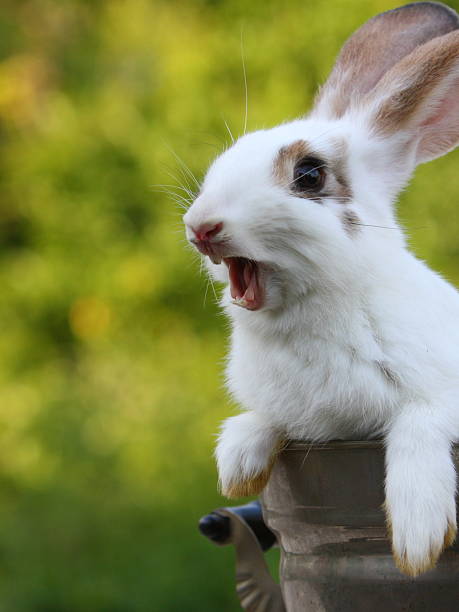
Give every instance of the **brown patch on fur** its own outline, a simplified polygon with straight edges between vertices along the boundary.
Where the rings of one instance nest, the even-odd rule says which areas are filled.
[[[360,220],[356,213],[350,210],[344,210],[341,216],[342,222],[345,229],[351,236],[357,234],[360,230],[359,224]]]
[[[317,96],[315,107],[319,112],[325,110],[330,118],[340,118],[354,101],[371,90],[391,68],[418,47],[439,36],[444,35],[458,27],[458,19],[455,11],[443,5],[430,3],[413,3],[375,16],[358,29],[345,43],[336,61],[329,78]]]
[[[438,547],[431,547],[428,555],[419,565],[414,565],[407,560],[406,553],[401,558],[393,549],[393,554],[395,563],[401,572],[411,577],[415,577],[424,572],[434,568],[440,555],[446,547],[452,546],[456,536],[456,526],[448,522],[448,526],[444,538],[443,544]]]
[[[336,195],[341,198],[352,198],[352,192],[347,178],[348,176],[348,147],[346,141],[342,139],[335,138],[333,142],[335,156],[330,162],[331,167],[335,177],[340,187]]]
[[[455,541],[457,533],[457,526],[454,524],[448,521],[448,527],[445,534],[444,542],[443,546],[445,548],[449,547],[453,545]]]
[[[243,480],[230,482],[228,486],[224,488],[221,488],[221,494],[228,498],[233,499],[242,497],[255,496],[260,494],[268,482],[273,466],[278,455],[285,447],[287,443],[285,440],[280,440],[274,448],[268,465],[266,469],[250,478]]]
[[[300,160],[306,157],[318,157],[318,155],[312,150],[307,142],[303,140],[297,140],[291,144],[283,147],[280,149],[274,161],[273,170],[274,176],[279,183],[283,185],[287,185],[291,183],[295,164]]]
[[[272,468],[271,466],[253,478],[231,483],[226,488],[221,491],[224,496],[231,499],[259,495],[266,485],[269,479]]]
[[[317,152],[304,140],[298,140],[280,149],[273,163],[273,174],[276,182],[290,191],[297,197],[302,197],[320,202],[324,198],[336,198],[343,202],[352,197],[352,192],[346,177],[347,173],[347,144],[341,139],[335,139],[333,143],[336,156],[332,159],[325,158],[322,154]],[[291,187],[295,166],[299,161],[308,157],[321,159],[326,167],[327,173],[324,189],[316,195],[309,192],[294,191]]]
[[[377,111],[375,117],[376,131],[384,136],[402,128],[425,102],[426,99],[435,89],[452,69],[459,59],[459,31],[456,31],[429,42],[418,48],[400,62],[386,74],[372,94],[375,99],[379,97],[384,100]],[[394,91],[392,95],[387,96],[388,91]]]
[[[400,556],[394,549],[392,543],[392,552],[395,564],[402,573],[411,577],[415,577],[429,570],[434,568],[440,555],[444,549],[450,546],[454,543],[456,537],[457,529],[456,525],[448,521],[447,528],[445,532],[443,544],[438,547],[431,547],[428,554],[418,565],[414,565],[408,561],[406,554]],[[385,502],[383,505],[386,517],[386,526],[389,538],[393,542],[392,534],[393,532],[391,518]]]

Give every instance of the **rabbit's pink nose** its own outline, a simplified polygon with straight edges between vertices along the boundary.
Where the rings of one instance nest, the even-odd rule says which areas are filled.
[[[216,223],[204,223],[196,227],[192,227],[195,236],[198,241],[208,241],[217,235],[221,231],[223,227],[223,222]]]

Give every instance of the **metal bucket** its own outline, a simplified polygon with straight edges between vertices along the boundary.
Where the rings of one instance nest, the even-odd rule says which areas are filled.
[[[279,455],[261,499],[262,511],[257,503],[217,510],[201,520],[200,530],[217,544],[232,543],[236,550],[236,589],[243,609],[252,612],[454,612],[459,611],[459,544],[444,551],[436,567],[414,579],[400,573],[393,561],[382,508],[384,500],[384,449],[381,441],[355,441],[320,444],[293,441]],[[281,551],[280,574],[281,590],[270,576],[262,553],[273,543],[262,519],[277,538]],[[454,446],[455,465],[459,469],[459,446]]]
[[[292,443],[279,455],[261,499],[265,523],[275,534],[281,549],[281,584],[284,603],[288,612],[397,612],[405,611],[428,612],[451,612],[459,610],[459,549],[457,545],[444,551],[436,568],[414,579],[401,574],[394,564],[385,525],[385,518],[382,508],[384,500],[384,449],[381,442],[336,442],[324,444]],[[459,468],[459,448],[454,447],[455,466]]]

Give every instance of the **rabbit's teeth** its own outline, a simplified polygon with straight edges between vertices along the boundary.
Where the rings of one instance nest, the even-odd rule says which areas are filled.
[[[263,306],[264,296],[263,287],[261,286],[257,264],[252,261],[242,257],[223,258],[223,260],[228,267],[229,273],[230,294],[233,299],[232,303],[245,309],[254,311],[259,309]]]
[[[244,297],[240,297],[238,298],[234,298],[232,301],[233,304],[239,306],[243,308],[247,308],[248,307],[248,303],[246,299]]]
[[[209,255],[209,256],[212,262],[217,265],[221,264],[222,259],[220,256],[212,254]]]

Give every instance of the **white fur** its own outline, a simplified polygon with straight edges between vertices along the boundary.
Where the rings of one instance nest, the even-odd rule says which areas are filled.
[[[196,225],[205,222],[224,222],[222,236],[228,240],[228,256],[242,256],[260,262],[266,290],[266,304],[256,313],[232,305],[228,287],[223,292],[222,305],[233,325],[227,372],[228,388],[246,412],[224,422],[216,453],[223,490],[229,483],[252,477],[267,467],[277,439],[284,438],[320,441],[385,436],[387,447],[387,508],[392,521],[394,551],[416,569],[422,567],[431,550],[441,549],[448,521],[455,525],[455,475],[450,453],[451,443],[459,439],[459,293],[407,250],[405,239],[395,219],[393,200],[415,169],[417,139],[403,131],[384,138],[373,135],[369,112],[359,107],[334,120],[316,116],[246,135],[216,160],[208,172],[200,195],[185,216],[188,238]],[[352,201],[345,203],[328,197],[322,204],[296,197],[275,183],[271,166],[279,149],[302,138],[321,155],[335,157],[341,142],[345,144],[346,174],[352,189]],[[345,208],[357,214],[362,224],[354,234],[346,231],[340,218]],[[215,279],[228,282],[226,266],[207,263]]]

